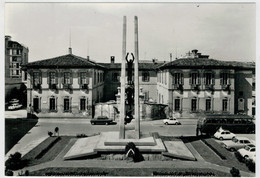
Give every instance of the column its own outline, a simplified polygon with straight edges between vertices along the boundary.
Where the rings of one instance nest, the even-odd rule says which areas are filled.
[[[135,105],[134,103],[135,111],[135,129],[136,139],[140,139],[140,108],[139,103],[139,76],[138,72],[139,72],[138,66],[139,60],[138,43],[138,20],[137,16],[135,16],[134,21],[134,30],[135,52],[135,58],[134,71],[135,81],[134,79],[135,91]]]
[[[120,110],[120,122],[119,126],[120,126],[119,138],[121,139],[125,139],[125,127],[124,123],[125,115],[125,78],[126,66],[125,62],[126,50],[126,16],[124,16],[123,19],[123,35],[122,52],[122,57],[121,72],[121,76],[120,80],[121,84],[121,92],[120,101],[121,105]]]

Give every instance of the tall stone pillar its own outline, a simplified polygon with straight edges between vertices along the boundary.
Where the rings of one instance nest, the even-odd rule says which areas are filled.
[[[135,129],[136,139],[140,139],[140,117],[139,94],[139,76],[138,72],[139,72],[138,66],[139,60],[138,43],[138,20],[137,16],[135,16],[134,21],[134,34],[135,56],[134,73],[134,82],[135,88],[135,101],[134,105],[135,109]]]
[[[120,101],[121,105],[120,110],[120,122],[119,127],[120,125],[119,134],[119,138],[121,139],[125,139],[125,126],[124,122],[125,118],[125,89],[126,67],[125,59],[126,53],[126,21],[126,16],[124,16],[123,19],[123,36],[122,53],[122,57],[121,72],[121,76],[120,80],[121,84],[121,92]]]

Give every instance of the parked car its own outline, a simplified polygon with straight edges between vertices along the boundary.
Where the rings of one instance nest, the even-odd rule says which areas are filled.
[[[181,123],[174,117],[169,117],[171,118],[164,119],[163,122],[165,125],[181,125]]]
[[[11,103],[19,103],[19,100],[14,98],[15,99],[12,99],[8,102]]]
[[[242,157],[246,159],[249,158],[253,158],[255,154],[255,145],[253,144],[249,144],[247,145],[243,148],[239,149],[238,152]]]
[[[9,106],[8,107],[9,111],[10,110],[20,109],[22,106],[22,105],[18,103],[14,103]]]
[[[97,116],[99,117],[90,120],[90,122],[92,125],[99,124],[103,124],[107,125],[113,122],[113,120],[108,118],[107,116]]]
[[[218,130],[217,131],[214,135],[214,137],[220,140],[227,139],[232,139],[236,137],[237,136],[233,133],[227,130],[223,130],[222,128]]]
[[[231,151],[234,151],[244,147],[248,144],[252,143],[251,142],[248,138],[244,137],[235,137],[234,139],[227,141],[223,141],[223,144],[225,148]]]

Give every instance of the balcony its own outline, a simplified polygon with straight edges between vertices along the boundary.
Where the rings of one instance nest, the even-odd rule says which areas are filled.
[[[181,92],[184,88],[183,89],[183,84],[174,84],[173,87],[173,89],[177,90],[181,90]]]
[[[57,84],[50,84],[49,87],[49,89],[54,90],[58,90]]]
[[[212,84],[206,84],[205,86],[205,90],[208,90],[213,91],[214,89],[214,85]]]
[[[33,90],[35,90],[39,92],[42,90],[41,84],[34,84],[33,86]]]
[[[89,91],[89,87],[88,84],[82,84],[80,87],[81,90],[87,93]]]
[[[72,85],[70,84],[63,84],[63,89],[66,91],[70,92],[72,89]]]

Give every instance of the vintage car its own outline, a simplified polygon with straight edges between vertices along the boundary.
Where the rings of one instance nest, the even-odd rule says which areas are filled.
[[[238,152],[241,156],[242,157],[246,159],[249,158],[253,158],[255,154],[255,151],[256,149],[254,144],[249,144],[247,145],[243,148],[239,149]]]
[[[214,137],[220,140],[227,139],[232,139],[236,137],[236,135],[231,132],[227,130],[224,130],[221,128],[218,130],[217,131],[214,135]]]
[[[252,143],[253,142],[248,139],[249,138],[243,137],[235,137],[234,139],[227,141],[223,141],[223,144],[225,148],[231,151],[234,151],[240,149],[244,147],[248,144]]]
[[[14,110],[19,109],[23,106],[22,105],[18,103],[14,103],[9,106],[8,107],[9,110]]]
[[[11,103],[19,103],[19,100],[14,98],[15,99],[12,99],[8,102]]]
[[[110,119],[106,116],[97,116],[99,117],[90,120],[90,122],[92,125],[99,124],[103,124],[107,125],[112,123],[113,121],[114,120]]]
[[[169,117],[171,118],[164,119],[163,122],[165,125],[181,125],[181,123],[174,117]]]

